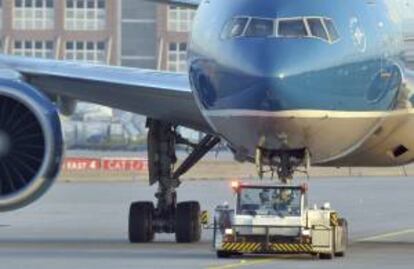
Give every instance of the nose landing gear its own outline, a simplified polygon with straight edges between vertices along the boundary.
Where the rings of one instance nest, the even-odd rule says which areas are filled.
[[[307,171],[310,166],[310,155],[308,149],[284,150],[271,150],[265,149],[258,147],[256,150],[255,163],[259,178],[263,178],[265,173],[271,173],[271,177],[273,178],[276,172],[278,178],[282,183],[286,183],[292,180],[294,172],[298,171],[298,166],[304,166],[305,168],[303,172],[307,174]],[[266,167],[268,168],[266,171]]]
[[[181,183],[179,177],[185,173],[192,167],[210,150],[219,143],[220,139],[211,135],[206,135],[198,144],[194,144],[180,136],[176,131],[175,126],[165,122],[149,119],[146,124],[149,129],[148,136],[148,157],[149,177],[150,185],[158,183],[158,190],[155,196],[157,200],[156,207],[151,201],[143,202],[135,202],[131,204],[129,215],[129,239],[131,243],[149,242],[153,240],[155,233],[175,233],[176,241],[180,243],[187,243],[199,241],[201,235],[200,204],[196,201],[177,202],[177,195],[176,190]],[[193,150],[177,169],[173,170],[177,160],[175,152],[177,144],[183,144],[192,147]]]

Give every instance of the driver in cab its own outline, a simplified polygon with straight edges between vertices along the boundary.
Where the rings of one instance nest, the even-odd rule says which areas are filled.
[[[275,190],[272,197],[272,205],[273,209],[279,212],[288,211],[292,202],[294,198],[291,190]]]
[[[294,200],[294,195],[292,190],[284,189],[277,189],[271,192],[269,189],[264,189],[259,195],[261,203],[259,211],[266,211],[270,214],[276,214],[285,215],[290,213],[292,201]]]

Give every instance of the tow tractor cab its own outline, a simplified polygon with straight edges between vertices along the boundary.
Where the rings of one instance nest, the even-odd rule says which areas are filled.
[[[219,258],[228,257],[235,254],[255,253],[268,254],[285,253],[295,254],[306,253],[315,256],[319,255],[320,259],[330,259],[334,256],[344,256],[348,239],[346,219],[338,218],[338,213],[330,208],[330,204],[326,203],[320,208],[308,208],[308,189],[306,184],[298,185],[258,185],[242,184],[238,182],[231,182],[235,195],[235,206],[233,210],[226,204],[217,206],[214,215],[214,223],[213,244]]]

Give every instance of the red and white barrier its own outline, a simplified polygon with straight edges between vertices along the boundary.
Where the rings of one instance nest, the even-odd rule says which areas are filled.
[[[103,158],[101,162],[102,166],[102,170],[109,171],[147,171],[148,169],[148,163],[146,159],[142,159],[134,158],[135,159],[127,158]]]
[[[106,157],[102,158],[91,158],[73,157],[69,157],[64,160],[62,168],[65,171],[140,171],[140,172],[148,170],[148,163],[147,159],[137,158]]]

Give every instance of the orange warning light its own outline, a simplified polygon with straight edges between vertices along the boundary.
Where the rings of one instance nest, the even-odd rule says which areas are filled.
[[[232,189],[236,192],[238,191],[240,185],[239,181],[232,181],[231,184]]]

